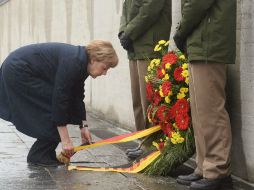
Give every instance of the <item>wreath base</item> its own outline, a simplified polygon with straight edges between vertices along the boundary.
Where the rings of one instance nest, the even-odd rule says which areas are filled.
[[[143,171],[144,174],[151,175],[165,176],[175,171],[177,167],[181,165],[189,159],[195,152],[195,142],[192,128],[189,128],[187,132],[186,133],[186,138],[185,136],[186,141],[183,143],[175,145],[169,145],[164,148],[161,155]],[[159,139],[158,137],[163,135],[163,133],[159,134],[158,133],[151,135],[149,139],[149,143],[152,139]],[[146,142],[143,143],[146,144]]]

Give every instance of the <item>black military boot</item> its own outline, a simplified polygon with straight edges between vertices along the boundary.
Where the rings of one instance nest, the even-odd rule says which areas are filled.
[[[229,176],[226,177],[213,179],[208,179],[204,178],[202,179],[191,183],[190,188],[190,190],[213,190],[232,189],[232,178]]]
[[[178,176],[176,180],[177,182],[178,183],[184,185],[190,185],[192,182],[197,181],[203,178],[201,177],[203,176],[194,173],[194,172],[188,175],[182,175]]]

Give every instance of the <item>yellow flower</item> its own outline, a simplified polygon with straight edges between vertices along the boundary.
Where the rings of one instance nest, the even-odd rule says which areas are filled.
[[[166,73],[164,69],[161,69],[162,74],[165,75],[165,73]]]
[[[168,46],[170,42],[171,41],[167,41],[164,45],[164,46]]]
[[[179,137],[179,133],[175,132],[172,132],[172,138],[176,138],[175,139]]]
[[[171,142],[174,144],[177,144],[177,141],[175,139],[171,138]]]
[[[154,49],[154,51],[160,51],[162,49],[160,45],[158,44],[157,44]]]
[[[184,70],[188,68],[188,64],[186,63],[185,62],[182,66],[183,71]]]
[[[168,96],[165,97],[165,102],[169,104],[171,101],[170,97]]]
[[[164,81],[169,79],[169,75],[167,73],[162,80]]]
[[[154,59],[155,61],[154,62],[157,67],[159,65],[161,60],[159,59]]]
[[[160,45],[162,45],[166,43],[166,41],[165,40],[161,40],[157,43]]]
[[[181,75],[185,77],[185,78],[189,76],[189,74],[188,70],[183,70],[185,71],[182,71]]]
[[[189,77],[186,77],[185,82],[187,84],[189,84]]]
[[[153,59],[151,60],[149,65],[155,65],[155,63],[156,59]]]
[[[149,80],[148,81],[148,76],[145,76],[145,81],[148,82]]]
[[[183,93],[178,93],[177,96],[178,101],[179,99],[183,99],[186,95]]]
[[[188,92],[188,88],[186,88],[182,87],[180,90],[181,93],[187,93]]]
[[[171,141],[173,144],[178,144],[184,142],[184,138],[182,137],[181,136],[179,132],[172,132],[172,136]]]
[[[166,69],[169,70],[171,69],[171,64],[170,63],[166,63],[165,66]]]
[[[181,61],[185,61],[186,59],[184,55],[183,54],[179,56],[179,58]]]
[[[178,138],[177,141],[176,139],[177,143],[179,143],[179,144],[184,142],[184,138],[182,137]]]
[[[151,70],[151,67],[149,65],[147,69],[150,73]]]
[[[153,64],[155,63],[150,63],[151,70],[152,69],[153,69],[155,65]]]

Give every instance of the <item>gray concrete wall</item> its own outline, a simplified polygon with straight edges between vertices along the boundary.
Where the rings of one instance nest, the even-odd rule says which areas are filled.
[[[125,52],[120,46],[119,41],[117,37],[120,19],[123,0],[109,0],[105,1],[99,0],[93,0],[93,39],[103,39],[110,40],[114,45],[117,50],[119,57],[119,64],[116,68],[109,71],[107,76],[99,78],[95,80],[91,80],[90,98],[91,96],[90,106],[94,109],[101,113],[100,115],[110,120],[121,124],[121,127],[128,127],[134,131],[134,121],[132,107],[130,88],[130,84],[129,67],[127,57]]]
[[[120,46],[117,37],[119,22],[123,0],[35,0],[11,0],[0,7],[0,60],[2,62],[9,52],[20,46],[31,43],[55,41],[76,44],[85,44],[92,39],[105,39],[111,41],[117,50],[120,60],[118,67],[109,71],[109,75],[94,80],[88,79],[86,82],[86,103],[90,108],[99,113],[101,117],[114,122],[119,123],[119,127],[127,127],[134,131],[134,122],[130,89],[130,83],[128,63],[125,53]],[[232,165],[234,174],[244,179],[254,182],[254,127],[254,102],[253,98],[254,90],[254,21],[254,0],[238,0],[237,53],[237,61],[235,65],[229,66],[228,73],[228,106],[231,118],[233,135]],[[180,0],[173,0],[173,20],[172,33],[174,33],[175,28],[180,18]]]
[[[232,168],[235,174],[243,178],[254,182],[254,126],[254,101],[253,97],[254,93],[254,0],[238,0],[237,21],[237,57],[236,64],[229,67],[228,72],[228,86],[227,90],[228,98],[228,106],[231,119],[233,138],[232,154],[233,158]]]

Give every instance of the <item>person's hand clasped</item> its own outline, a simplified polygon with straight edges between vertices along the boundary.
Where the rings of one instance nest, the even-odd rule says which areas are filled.
[[[71,157],[74,153],[74,147],[71,141],[67,141],[65,142],[61,142],[62,144],[62,151],[66,156]]]
[[[89,127],[85,127],[81,129],[81,134],[82,144],[92,144],[92,139],[91,134],[88,128]]]
[[[176,47],[183,53],[185,53],[185,48],[184,45],[185,47],[184,41],[179,35],[175,34],[173,37]]]
[[[127,36],[126,36],[124,32],[122,32],[118,34],[118,36],[120,40],[121,45],[124,49],[128,51],[128,50],[132,50],[133,48],[132,44],[132,40]]]

